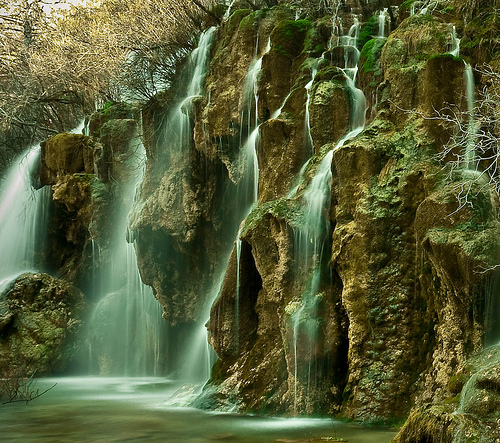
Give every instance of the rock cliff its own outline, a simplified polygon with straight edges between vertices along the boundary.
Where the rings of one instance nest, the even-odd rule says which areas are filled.
[[[190,327],[208,322],[209,340],[217,355],[208,391],[214,401],[234,401],[242,411],[293,414],[328,414],[371,423],[388,422],[406,417],[412,408],[413,426],[419,426],[418,407],[454,400],[464,386],[464,374],[472,375],[468,361],[494,335],[488,315],[494,302],[491,289],[500,259],[499,201],[495,188],[496,148],[476,152],[482,128],[472,130],[471,92],[494,90],[498,64],[493,6],[452,0],[439,2],[404,1],[378,2],[347,1],[328,11],[283,3],[270,8],[242,9],[237,1],[220,26],[203,34],[200,45],[171,89],[158,94],[141,110],[141,126],[147,157],[145,176],[130,220],[142,281],[152,287],[179,347],[184,345]],[[120,199],[119,184],[126,182],[129,141],[137,129],[132,110],[111,107],[94,116],[89,125],[91,137],[62,135],[46,142],[42,152],[42,183],[52,185],[56,208],[54,268],[69,281],[84,281],[91,238],[104,247],[114,211],[111,201]],[[474,377],[468,389],[491,389],[495,376],[490,369]],[[478,22],[480,14],[489,18],[487,31]],[[470,394],[470,409],[478,402]],[[493,135],[499,119],[492,118]],[[474,152],[483,157],[474,165]],[[470,69],[486,62],[481,71]]]
[[[139,235],[140,270],[164,307],[165,317],[173,323],[199,320],[204,295],[213,285],[211,278],[224,248],[224,223],[231,211],[219,208],[219,200],[237,192],[242,179],[241,152],[249,135],[249,119],[258,119],[258,202],[243,223],[208,324],[210,341],[218,356],[211,382],[222,396],[236,399],[242,410],[263,412],[339,414],[352,419],[377,422],[406,416],[412,406],[442,400],[455,394],[449,380],[463,369],[468,358],[484,346],[486,294],[493,271],[480,272],[498,263],[498,197],[474,172],[449,162],[455,151],[447,150],[456,133],[450,117],[467,111],[466,62],[453,52],[454,32],[469,32],[459,13],[478,13],[449,1],[425,6],[417,2],[395,2],[385,14],[386,35],[379,35],[379,5],[347,2],[331,17],[303,16],[286,6],[262,10],[235,9],[214,35],[203,94],[195,98],[190,114],[193,135],[189,148],[180,155],[169,149],[169,134],[151,134],[148,172],[142,191],[142,206],[133,225]],[[323,214],[326,234],[316,258],[304,261],[298,248],[308,220],[307,192],[328,152],[331,156],[331,183]],[[351,130],[355,98],[344,74],[349,51],[341,40],[359,19],[357,46],[361,53],[357,83],[365,94],[367,123],[360,134],[339,146],[339,140]],[[256,117],[246,114],[245,86],[256,63],[261,63],[256,84]],[[148,109],[150,123],[167,114],[158,100]],[[467,202],[457,199],[461,190],[470,185]],[[470,43],[466,54],[475,61]],[[231,241],[238,237],[233,227]]]

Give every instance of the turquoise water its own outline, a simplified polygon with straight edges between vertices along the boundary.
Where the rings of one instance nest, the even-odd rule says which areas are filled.
[[[223,441],[240,443],[261,442],[286,443],[334,441],[340,437],[351,443],[386,443],[396,434],[394,429],[370,428],[336,422],[329,419],[287,418],[266,418],[239,414],[207,412],[184,406],[197,394],[194,387],[180,385],[161,378],[61,378],[57,379],[41,379],[36,381],[36,388],[41,391],[55,384],[53,389],[29,403],[14,403],[0,406],[0,441],[5,442],[126,442],[144,441],[151,442],[179,442],[194,443]]]

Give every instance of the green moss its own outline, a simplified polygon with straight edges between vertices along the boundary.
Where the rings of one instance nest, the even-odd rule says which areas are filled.
[[[368,41],[362,48],[360,56],[360,60],[362,64],[363,70],[366,73],[372,73],[377,76],[383,74],[380,65],[380,58],[383,46],[385,45],[386,39],[376,38]]]
[[[113,105],[113,102],[111,101],[107,101],[109,102],[106,102],[102,109],[102,111],[104,115],[108,115],[110,111],[110,109]]]
[[[302,219],[301,215],[302,213],[302,207],[296,200],[289,200],[285,198],[280,199],[265,203],[255,208],[249,215],[245,221],[245,224],[242,233],[244,235],[251,230],[255,229],[258,226],[262,219],[268,215],[273,216],[278,219],[285,220],[293,226],[299,225]]]
[[[239,9],[241,10],[237,10],[231,15],[225,28],[225,31],[227,34],[231,34],[239,27],[240,23],[244,18],[252,13],[252,10],[248,9]]]
[[[481,48],[485,50],[489,57],[493,58],[500,53],[500,22],[498,14],[493,8],[489,9],[484,8],[484,10],[470,21],[465,28],[463,37],[461,43],[462,48],[467,49],[474,49]]]
[[[316,56],[318,56],[325,50],[321,41],[321,37],[316,27],[310,27],[307,31],[304,43],[303,51],[309,54],[313,53]]]
[[[412,4],[416,2],[418,0],[406,0],[399,6],[399,10],[402,11],[410,11],[411,9]]]
[[[452,59],[459,62],[463,62],[464,61],[462,57],[451,55],[453,54],[447,53],[441,53],[443,54],[439,54],[431,55],[428,59],[428,60],[441,59]]]
[[[333,66],[328,66],[318,71],[318,72],[315,78],[315,82],[328,81],[335,81],[345,85],[346,79],[344,73],[340,68]]]
[[[238,28],[241,31],[251,31],[257,29],[260,22],[265,15],[266,11],[264,10],[257,10],[246,16],[240,21]]]
[[[376,35],[378,31],[378,18],[375,16],[373,16],[361,27],[358,40],[358,49],[362,49],[364,45]]]
[[[307,32],[311,26],[311,22],[308,20],[283,20],[275,26],[271,34],[271,42],[272,50],[287,56],[295,57],[301,54],[304,48],[304,41]]]
[[[211,9],[211,13],[220,18],[222,18],[226,12],[228,7],[227,5],[220,3],[216,5]]]
[[[456,8],[454,6],[450,5],[449,5],[445,7],[444,7],[440,12],[444,14],[454,14],[456,12]]]

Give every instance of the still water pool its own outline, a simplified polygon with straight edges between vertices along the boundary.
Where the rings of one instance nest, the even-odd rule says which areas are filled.
[[[40,379],[36,381],[36,388],[42,391],[55,384],[53,389],[29,403],[14,403],[0,406],[0,441],[5,442],[167,442],[200,443],[204,442],[269,443],[284,443],[346,441],[353,443],[386,443],[396,434],[394,429],[371,428],[342,423],[327,419],[293,418],[266,418],[239,414],[207,412],[184,406],[196,395],[192,387],[180,385],[161,378],[61,378],[57,379]]]

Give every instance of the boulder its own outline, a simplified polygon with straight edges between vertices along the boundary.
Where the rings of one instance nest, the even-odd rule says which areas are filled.
[[[0,370],[2,376],[25,377],[58,374],[69,368],[78,351],[79,335],[86,309],[85,297],[78,289],[63,281],[41,273],[24,273],[7,284],[0,296]]]

